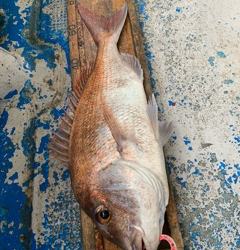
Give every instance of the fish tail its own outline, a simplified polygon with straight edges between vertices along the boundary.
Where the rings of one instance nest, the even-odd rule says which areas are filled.
[[[115,43],[117,43],[123,26],[126,18],[127,12],[127,4],[125,4],[120,11],[116,13],[110,18],[109,18],[102,16],[97,15],[79,5],[78,8],[80,14],[83,21],[87,27],[91,34],[94,40],[98,46],[101,41],[102,40],[107,39],[111,37]]]

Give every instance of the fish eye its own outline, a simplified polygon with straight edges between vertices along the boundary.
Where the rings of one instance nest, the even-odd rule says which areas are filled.
[[[96,211],[95,213],[95,217],[98,222],[102,224],[106,224],[110,221],[111,217],[109,209],[102,205],[100,206],[98,206],[95,211]]]

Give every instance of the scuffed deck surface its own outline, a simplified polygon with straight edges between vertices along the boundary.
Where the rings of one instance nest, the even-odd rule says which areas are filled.
[[[213,1],[165,1],[136,0],[139,11],[153,86],[157,94],[162,118],[173,120],[175,124],[175,133],[166,148],[167,160],[171,183],[174,189],[186,249],[206,249],[210,250],[223,249],[235,250],[240,248],[239,201],[240,188],[239,181],[240,172],[239,159],[239,83],[240,67],[238,58],[240,41],[239,34],[240,4],[235,0]],[[59,118],[64,112],[63,108],[70,84],[65,0],[24,0],[8,1],[0,0],[0,46],[11,52],[10,54],[0,50],[0,74],[1,80],[0,107],[1,111],[0,122],[0,165],[0,249],[8,250],[17,249],[81,249],[79,210],[71,191],[68,169],[49,159],[47,143],[52,132],[56,127]]]
[[[170,181],[174,189],[175,199],[178,208],[179,220],[183,236],[185,249],[198,250],[221,250],[225,249],[232,250],[240,249],[240,224],[239,220],[240,202],[240,114],[239,110],[240,92],[240,32],[240,2],[233,0],[197,0],[186,1],[172,0],[153,1],[149,0],[135,0],[138,4],[141,22],[152,80],[152,85],[158,95],[157,99],[160,107],[160,117],[175,122],[175,133],[165,149],[168,170],[170,174]]]
[[[11,52],[11,55],[0,49],[1,107],[0,135],[1,145],[0,200],[0,249],[4,250],[41,249],[81,249],[80,241],[79,208],[74,199],[72,194],[69,177],[69,170],[58,163],[49,161],[49,153],[47,144],[52,133],[56,128],[59,118],[64,112],[63,108],[70,84],[70,70],[68,62],[68,47],[66,9],[65,0],[48,0],[8,1],[0,0],[1,31],[1,46]]]

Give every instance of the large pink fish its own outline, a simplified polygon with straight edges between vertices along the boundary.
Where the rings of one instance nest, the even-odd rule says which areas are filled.
[[[156,102],[153,95],[151,103],[147,103],[146,97],[143,86],[143,73],[138,59],[128,54],[120,54],[117,48],[117,44],[127,13],[126,4],[121,10],[110,18],[99,16],[79,6],[79,11],[82,18],[98,47],[97,57],[94,65],[87,67],[84,71],[78,85],[74,87],[69,107],[56,135],[55,135],[51,146],[53,154],[70,166],[72,186],[77,200],[82,208],[92,219],[102,234],[111,241],[117,244],[126,250],[156,250],[159,244],[159,236],[161,235],[164,222],[164,214],[168,203],[169,193],[163,150],[163,146],[171,135],[172,127],[170,123],[159,123]]]

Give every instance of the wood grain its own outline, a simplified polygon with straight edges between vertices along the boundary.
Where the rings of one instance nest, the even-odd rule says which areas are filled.
[[[89,32],[83,23],[78,12],[77,6],[80,4],[84,7],[100,15],[110,16],[117,11],[125,4],[125,0],[67,0],[68,18],[69,41],[72,76],[72,85],[74,86],[83,68],[86,64],[88,62],[94,61],[97,53],[97,48]],[[135,7],[134,0],[128,0],[128,15],[125,23],[118,43],[118,47],[120,52],[128,53],[136,56],[140,60],[144,73],[144,87],[148,99],[151,95],[152,91],[151,89],[150,76],[145,58],[144,49],[137,15]],[[95,228],[91,219],[81,210],[82,239],[83,249],[86,250],[120,250],[122,249],[102,237],[100,233]],[[175,241],[179,250],[183,250],[183,242],[177,219],[177,215],[176,206],[174,202],[172,189],[170,187],[170,200],[167,209],[167,220],[170,231],[170,235]],[[170,248],[166,249],[165,245],[159,249],[169,250]]]

